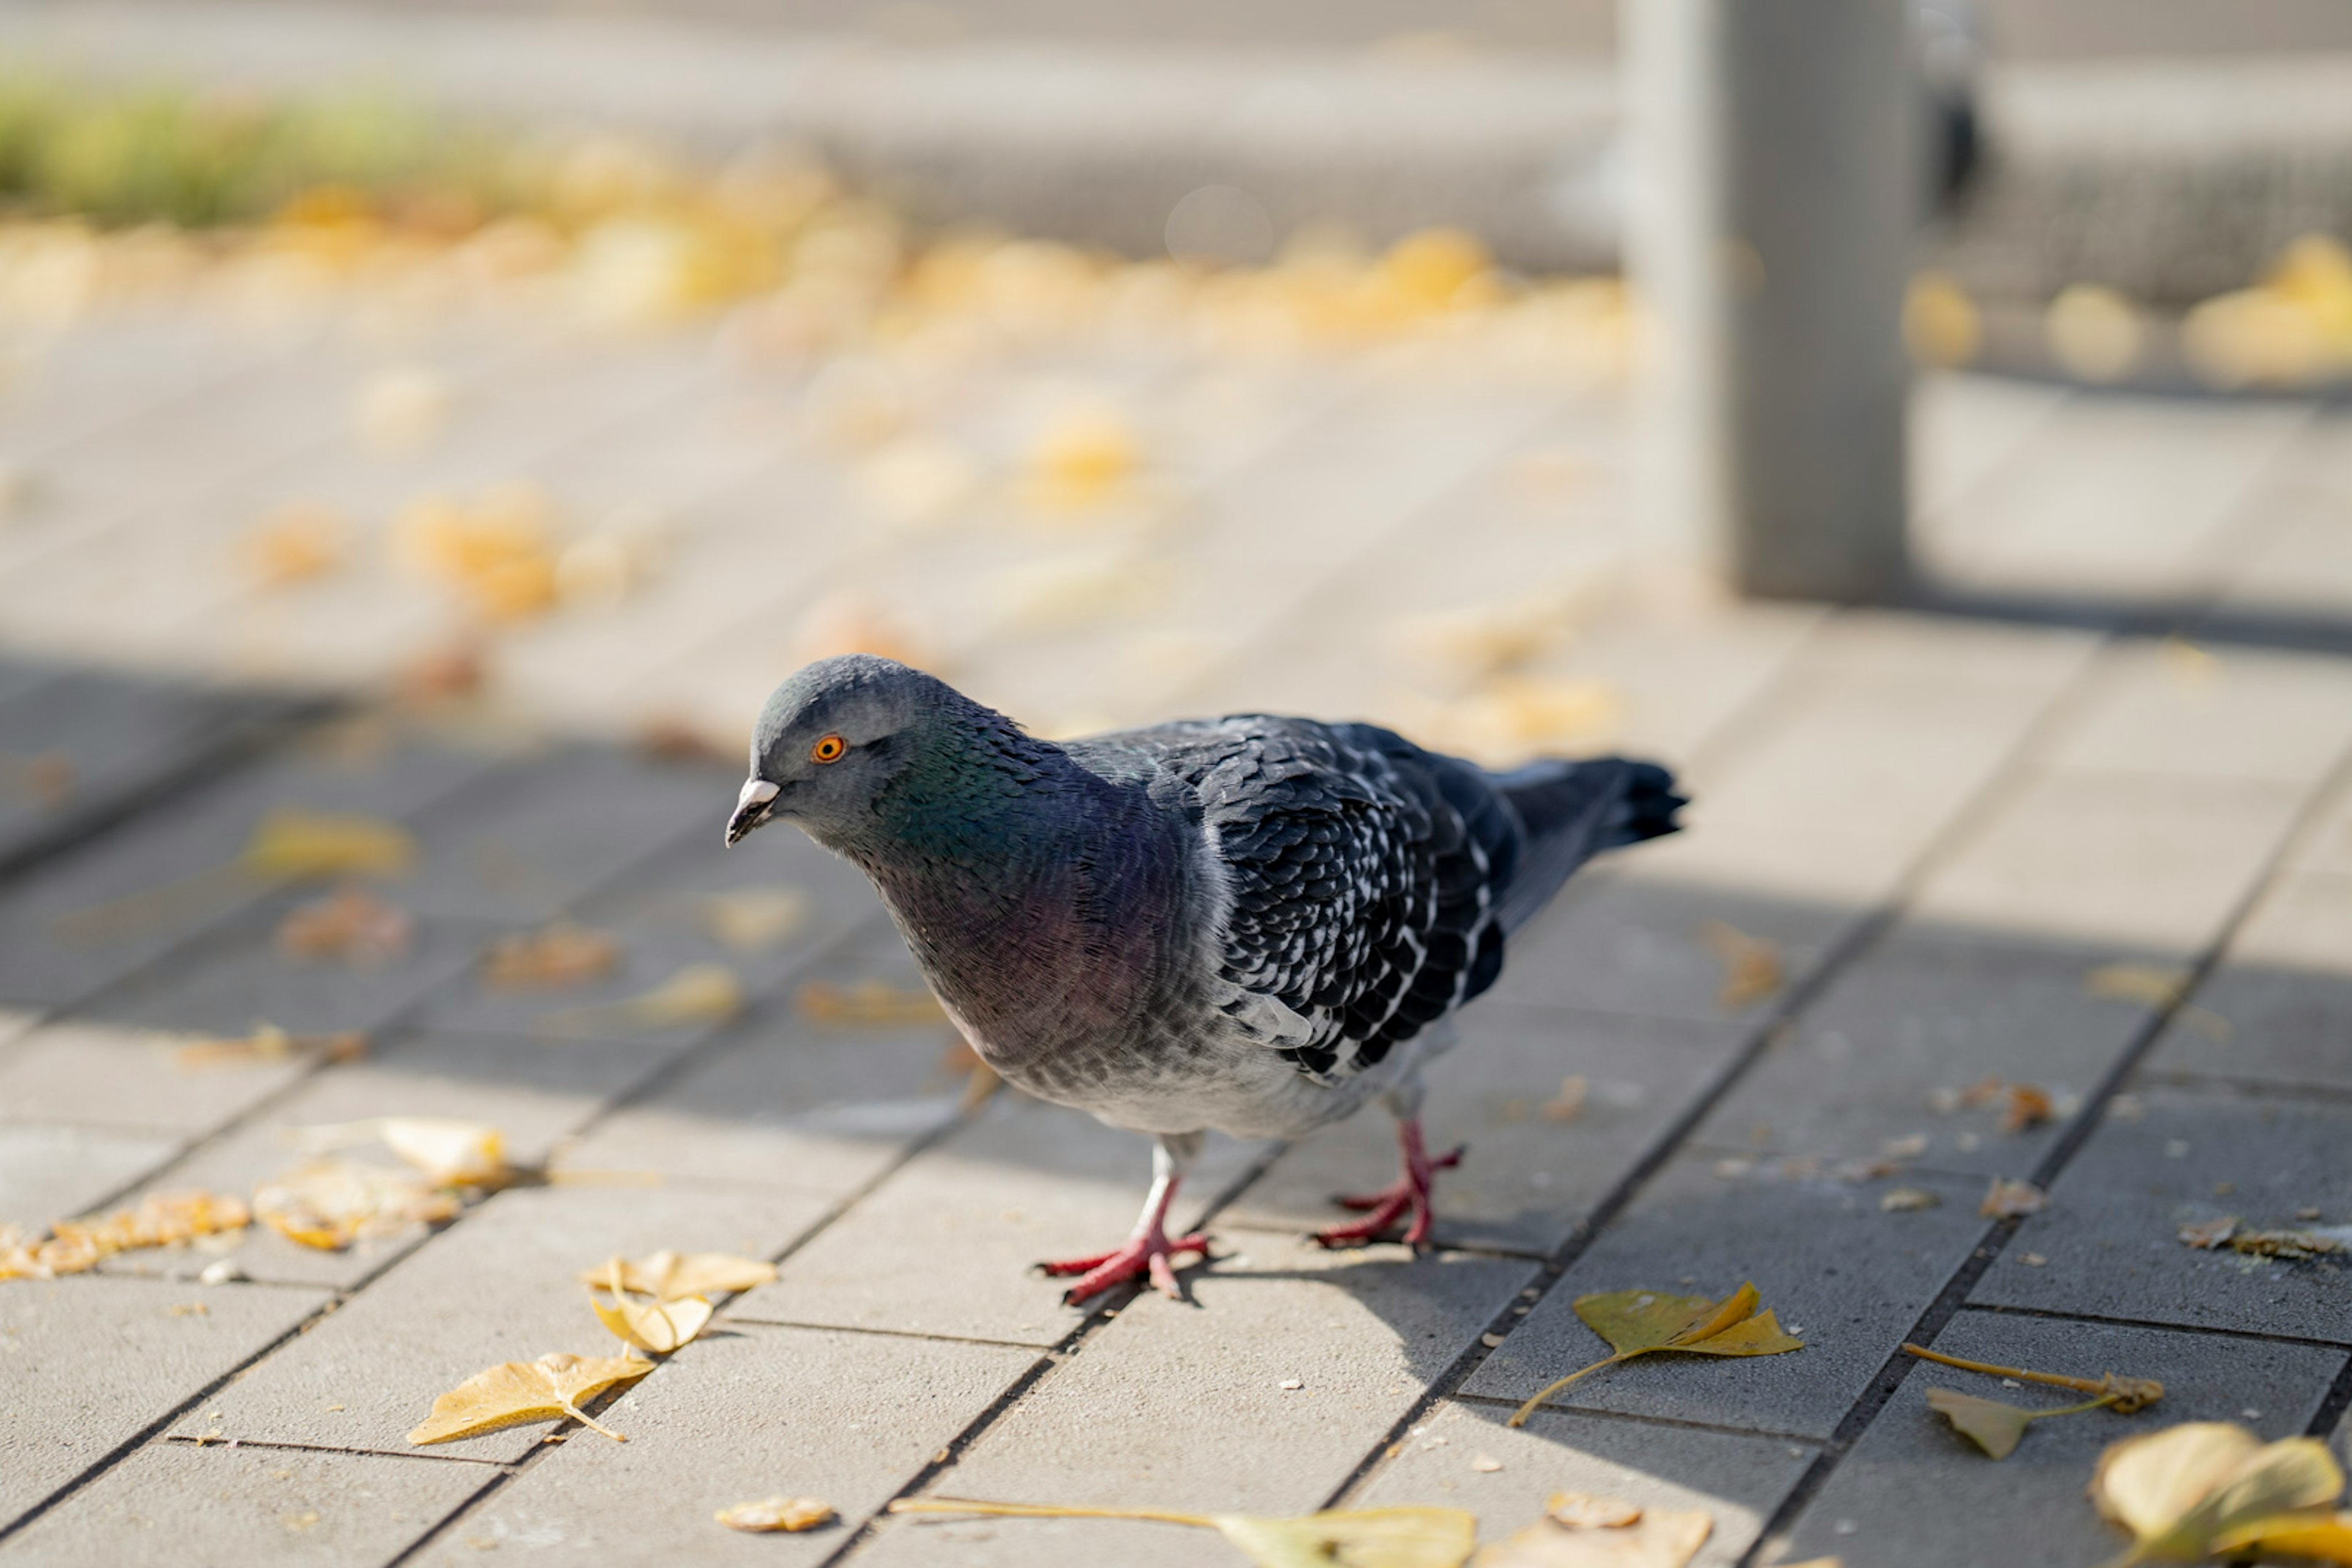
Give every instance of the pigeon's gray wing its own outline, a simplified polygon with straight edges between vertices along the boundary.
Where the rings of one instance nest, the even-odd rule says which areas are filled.
[[[1104,736],[1090,745],[1147,755],[1195,793],[1203,827],[1222,865],[1226,894],[1218,973],[1210,987],[1221,1012],[1317,1080],[1333,1083],[1381,1061],[1395,1046],[1492,983],[1501,967],[1504,934],[1497,910],[1521,848],[1517,816],[1478,771],[1375,728],[1250,715]]]

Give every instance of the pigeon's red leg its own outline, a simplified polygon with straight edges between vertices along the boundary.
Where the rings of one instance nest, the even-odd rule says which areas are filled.
[[[1164,1170],[1157,1175],[1136,1229],[1127,1241],[1111,1252],[1077,1258],[1044,1262],[1036,1266],[1048,1276],[1082,1276],[1065,1292],[1065,1301],[1076,1305],[1139,1275],[1147,1276],[1151,1285],[1171,1300],[1182,1298],[1171,1261],[1176,1254],[1192,1253],[1205,1257],[1209,1237],[1201,1232],[1171,1238],[1165,1231],[1166,1217],[1181,1178],[1181,1173]]]
[[[1366,1214],[1363,1220],[1318,1231],[1314,1238],[1325,1247],[1355,1246],[1380,1237],[1410,1208],[1413,1216],[1402,1240],[1415,1248],[1428,1242],[1433,1223],[1433,1180],[1434,1172],[1457,1166],[1465,1150],[1459,1148],[1433,1159],[1425,1152],[1419,1119],[1412,1116],[1398,1122],[1402,1170],[1399,1181],[1377,1194],[1342,1195],[1336,1200],[1341,1206]]]

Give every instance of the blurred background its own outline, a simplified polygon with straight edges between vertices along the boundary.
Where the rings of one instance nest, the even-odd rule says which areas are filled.
[[[1034,0],[878,5],[740,0],[647,6],[56,0],[0,5],[0,640],[16,656],[380,699],[503,727],[562,727],[730,752],[767,687],[806,657],[860,647],[925,663],[1049,733],[1225,705],[1359,712],[1484,757],[1620,743],[1675,749],[1733,706],[1799,622],[1735,593],[1957,605],[1965,614],[2167,616],[2225,593],[2323,642],[2351,599],[2340,466],[2302,464],[2297,543],[2251,586],[2232,498],[2352,381],[2352,12],[2328,0],[1929,0],[1874,32],[1788,5],[1780,36],[1708,41],[1717,6],[1499,0],[1152,7]],[[0,745],[22,810],[70,794],[71,746],[25,729]]]

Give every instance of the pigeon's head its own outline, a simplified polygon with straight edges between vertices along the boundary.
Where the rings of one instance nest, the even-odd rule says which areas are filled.
[[[940,721],[972,705],[932,676],[877,656],[856,654],[818,660],[792,676],[771,695],[758,719],[751,742],[750,774],[725,832],[730,846],[773,818],[791,817],[823,841],[836,842],[868,817],[881,791],[906,767]]]

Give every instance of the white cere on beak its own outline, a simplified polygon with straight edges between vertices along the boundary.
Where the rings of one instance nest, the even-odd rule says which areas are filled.
[[[738,813],[747,811],[772,801],[780,792],[780,786],[776,784],[761,778],[753,778],[746,782],[739,796]]]

